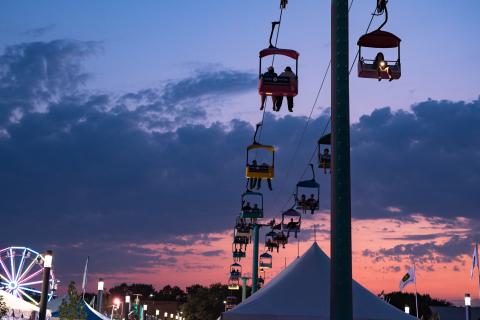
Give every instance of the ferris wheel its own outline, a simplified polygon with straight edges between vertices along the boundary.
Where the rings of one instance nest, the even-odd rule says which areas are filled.
[[[37,305],[40,303],[43,272],[43,267],[44,259],[43,255],[27,247],[10,247],[0,250],[0,289],[1,289],[17,297],[25,300]],[[53,271],[50,274],[48,294],[48,301],[52,298],[56,290],[57,283],[54,276]]]

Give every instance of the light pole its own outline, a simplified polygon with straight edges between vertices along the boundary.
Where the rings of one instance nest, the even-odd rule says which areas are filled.
[[[168,317],[168,312],[164,312],[164,320],[166,320]]]
[[[44,320],[46,319],[46,315],[48,298],[48,294],[50,275],[51,268],[52,266],[53,254],[51,250],[48,250],[44,256],[43,271],[43,276],[41,296],[40,303],[39,316],[39,320]]]
[[[410,308],[407,304],[406,306],[405,304],[404,311],[406,314],[410,314]]]
[[[160,314],[160,310],[158,309],[157,308],[155,312],[156,318],[158,320]]]
[[[466,293],[464,298],[465,300],[466,318],[466,320],[471,320],[471,298],[469,293]]]
[[[97,296],[97,310],[99,313],[103,313],[103,298],[104,286],[104,282],[102,278],[100,278],[98,282],[98,286],[97,287],[98,291]]]
[[[124,316],[125,320],[128,320],[128,316],[130,307],[130,295],[127,293],[126,292],[124,307]]]
[[[145,304],[143,306],[143,320],[146,320],[146,318],[148,306],[149,305]]]

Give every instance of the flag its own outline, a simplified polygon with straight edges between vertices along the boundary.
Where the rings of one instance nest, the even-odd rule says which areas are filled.
[[[479,268],[478,253],[478,244],[476,243],[474,247],[474,250],[472,258],[472,264],[470,272],[470,277],[472,280],[474,273],[474,269],[477,268],[477,269]]]
[[[400,282],[400,291],[403,291],[406,286],[411,283],[413,283],[416,281],[415,278],[415,268],[413,267],[408,270],[408,271],[402,278]]]
[[[89,257],[87,256],[86,262],[85,264],[83,277],[82,286],[82,291],[84,294],[86,290],[87,280],[87,275],[88,265]]]

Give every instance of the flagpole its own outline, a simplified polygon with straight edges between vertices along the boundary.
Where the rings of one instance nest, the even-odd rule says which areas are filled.
[[[479,296],[479,300],[480,298],[480,270],[478,258],[478,242],[475,243],[477,255],[477,261],[476,261],[478,277],[478,284]]]
[[[414,269],[414,282],[415,296],[416,310],[416,314],[417,320],[419,317],[418,302],[417,285],[417,281],[416,268],[415,261],[413,261]]]

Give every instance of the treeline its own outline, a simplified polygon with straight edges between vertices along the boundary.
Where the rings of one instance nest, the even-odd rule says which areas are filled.
[[[227,286],[219,283],[213,284],[209,286],[204,286],[197,284],[188,287],[184,290],[177,286],[165,285],[162,289],[156,290],[153,285],[145,284],[129,284],[123,283],[110,289],[109,293],[113,295],[124,296],[127,292],[131,294],[141,294],[141,300],[172,301],[179,302],[181,310],[188,320],[215,320],[225,310],[225,306],[224,302],[228,296],[236,296],[238,304],[241,301],[241,290],[229,290]],[[415,295],[411,293],[393,292],[382,295],[384,300],[403,311],[407,304],[410,308],[410,314],[415,316]],[[419,314],[424,319],[429,319],[432,317],[431,306],[451,306],[452,304],[445,300],[432,298],[429,294],[418,294]],[[251,288],[247,287],[247,297],[250,293]]]
[[[209,286],[204,286],[197,284],[187,287],[185,291],[177,286],[173,286],[168,285],[157,291],[152,285],[146,284],[129,284],[124,283],[111,288],[108,293],[114,296],[124,296],[127,292],[131,295],[140,294],[143,301],[147,300],[166,301],[175,301],[181,304],[180,309],[188,320],[215,320],[225,310],[225,306],[224,302],[228,296],[235,296],[240,303],[241,299],[241,290],[229,290],[227,285],[216,283]],[[247,286],[247,294],[250,294],[251,288]]]
[[[405,306],[408,305],[410,309],[410,315],[416,315],[415,304],[415,296],[413,293],[393,292],[384,295],[384,299],[391,304],[401,310],[404,310]],[[428,319],[434,318],[432,312],[430,308],[432,306],[452,306],[452,304],[445,300],[433,298],[428,294],[418,294],[418,298],[419,318]]]

